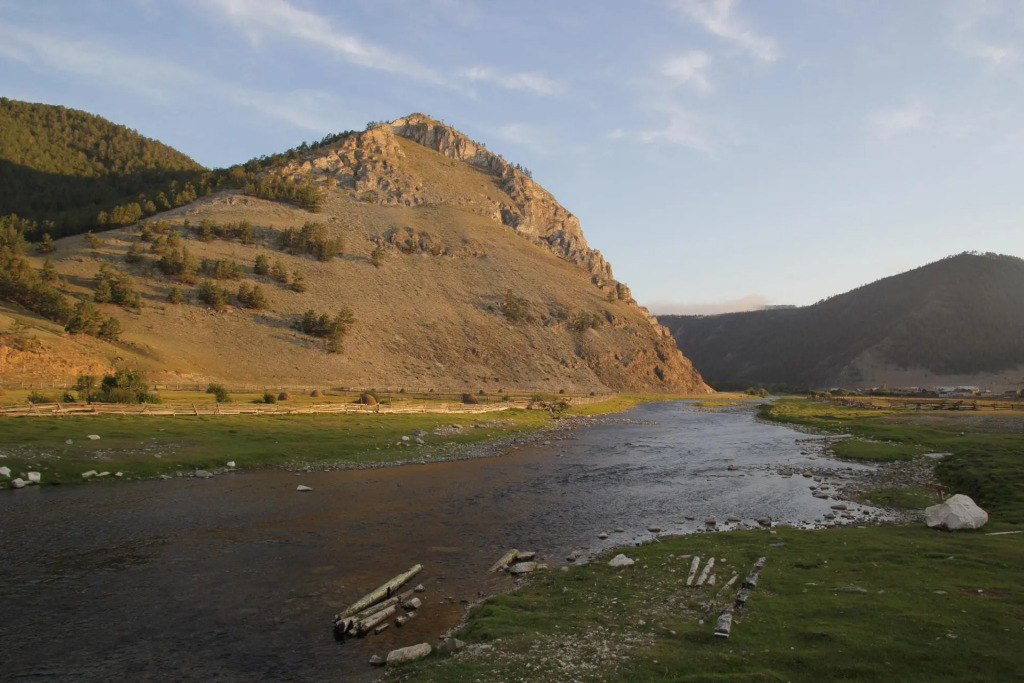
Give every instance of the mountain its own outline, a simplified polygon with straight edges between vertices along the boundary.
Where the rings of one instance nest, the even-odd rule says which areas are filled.
[[[456,390],[662,391],[703,393],[709,390],[666,330],[614,279],[608,262],[587,244],[578,220],[525,172],[442,122],[417,114],[227,169],[240,189],[222,189],[134,225],[56,240],[54,253],[22,256],[39,270],[49,257],[51,276],[67,296],[93,298],[98,312],[87,310],[80,328],[93,334],[64,334],[60,325],[11,306],[0,307],[0,331],[4,315],[21,320],[20,334],[37,340],[0,356],[0,383],[14,377],[69,377],[90,364],[136,364],[166,381],[249,383],[260,386],[297,385]],[[109,342],[95,338],[107,317],[117,319],[106,327]],[[54,358],[62,359],[57,372],[48,368]]]
[[[22,102],[0,97],[0,188],[0,215],[14,214],[39,224],[39,234],[45,231],[54,236],[72,234],[106,226],[131,223],[145,215],[191,201],[210,178],[201,165],[173,148],[95,115],[59,106]]]
[[[866,285],[810,306],[708,316],[659,316],[659,320],[671,330],[677,341],[712,384],[736,387],[759,384],[819,388],[827,387],[904,386],[984,385],[993,388],[1019,388],[1024,379],[1024,260],[1006,255],[965,253]]]

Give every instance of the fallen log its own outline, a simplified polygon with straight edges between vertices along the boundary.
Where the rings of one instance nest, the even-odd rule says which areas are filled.
[[[491,567],[489,571],[492,572],[498,571],[505,568],[515,560],[518,554],[518,549],[511,549],[506,553]]]
[[[702,586],[707,580],[710,574],[711,569],[714,567],[714,557],[711,557],[706,564],[697,581],[697,586]]]
[[[348,617],[357,613],[369,606],[373,605],[383,599],[391,597],[391,594],[407,582],[414,576],[422,570],[423,566],[420,564],[415,564],[411,569],[404,573],[397,576],[361,598],[351,605],[344,611],[338,615],[337,619],[342,619]]]
[[[729,611],[724,611],[719,617],[714,631],[714,635],[720,637],[728,638],[730,635],[732,623],[732,613]]]
[[[392,605],[385,609],[377,612],[356,624],[355,631],[357,635],[364,635],[395,614],[397,610],[396,606]]]
[[[700,556],[695,556],[692,561],[688,576],[686,581],[687,586],[692,586],[695,577],[700,564]]]

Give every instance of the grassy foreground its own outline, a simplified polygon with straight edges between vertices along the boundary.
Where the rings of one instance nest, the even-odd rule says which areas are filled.
[[[951,533],[928,529],[922,525],[850,527],[818,531],[779,529],[682,536],[623,550],[637,564],[614,570],[603,559],[586,566],[540,571],[532,583],[513,593],[493,597],[472,612],[458,636],[469,645],[454,656],[437,656],[390,673],[393,679],[423,681],[983,681],[1018,680],[1024,668],[1024,585],[1024,533],[986,535],[991,532],[1020,531],[1024,436],[1007,426],[966,422],[914,424],[887,414],[786,399],[761,409],[763,416],[830,431],[842,431],[895,448],[891,460],[939,450],[953,454],[941,461],[940,478],[954,489],[986,502],[992,521],[981,531]],[[731,575],[745,576],[757,557],[768,559],[745,610],[737,613],[729,640],[712,635],[717,615],[734,600],[735,587],[717,594]],[[687,587],[686,580],[692,556],[716,557],[716,587]],[[872,494],[906,506],[929,500],[925,490],[892,488]],[[885,448],[853,446],[850,452],[877,457]]]
[[[123,473],[125,479],[154,476],[198,469],[216,469],[233,460],[238,469],[272,466],[298,466],[363,465],[447,454],[447,449],[525,434],[553,424],[546,410],[516,410],[479,414],[351,414],[275,416],[84,416],[0,418],[0,464],[11,468],[13,477],[28,471],[40,471],[43,485],[82,483],[81,473],[91,470]],[[592,415],[620,411],[642,401],[662,398],[638,395],[615,397],[606,401],[569,408],[565,415]],[[425,446],[399,446],[402,436],[410,436],[416,428],[424,431]],[[432,435],[434,429],[454,424],[463,425],[460,433]],[[8,480],[0,477],[0,488],[8,486]],[[88,440],[90,434],[100,435],[100,440]]]

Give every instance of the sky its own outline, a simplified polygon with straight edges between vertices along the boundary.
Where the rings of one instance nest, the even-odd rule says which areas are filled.
[[[606,256],[616,274],[652,312],[704,313],[810,303],[963,251],[990,251],[1024,257],[1024,0],[517,0],[33,0],[0,0],[0,96],[83,109],[167,143],[209,167],[223,167],[382,120],[422,111],[447,123],[532,171],[534,178],[580,219],[588,242]]]

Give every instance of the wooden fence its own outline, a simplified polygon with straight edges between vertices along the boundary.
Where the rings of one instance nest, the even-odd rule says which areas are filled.
[[[888,410],[917,411],[1024,411],[1024,402],[1008,400],[989,399],[915,398],[855,397],[832,397],[818,400],[854,408]]]

